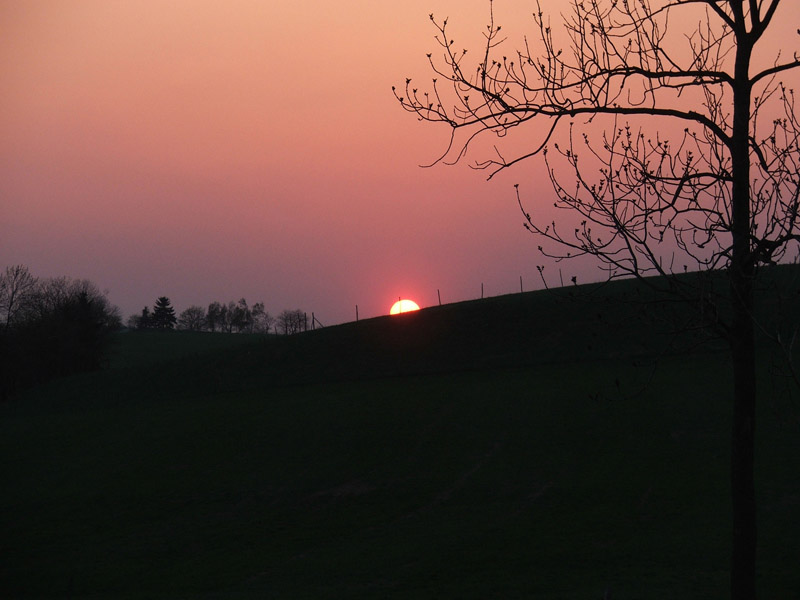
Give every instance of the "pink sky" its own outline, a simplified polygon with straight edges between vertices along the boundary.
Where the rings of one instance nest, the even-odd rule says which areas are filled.
[[[487,0],[441,0],[309,2],[162,0],[23,0],[0,3],[0,266],[25,263],[35,275],[88,278],[107,291],[126,317],[167,294],[179,311],[190,305],[233,300],[264,301],[269,312],[298,308],[314,313],[324,325],[354,320],[356,303],[362,318],[386,313],[398,296],[413,298],[422,306],[436,304],[438,288],[445,303],[479,297],[482,282],[488,296],[518,291],[520,275],[527,289],[539,289],[536,241],[523,229],[512,186],[517,182],[535,192],[544,206],[552,204],[552,192],[537,159],[487,184],[485,174],[463,165],[423,169],[446,145],[447,129],[420,123],[397,106],[390,89],[408,77],[430,80],[425,54],[436,49],[428,14],[449,15],[465,47],[474,47],[488,14]],[[524,24],[532,2],[495,2],[501,23]],[[547,2],[554,11],[561,2]]]

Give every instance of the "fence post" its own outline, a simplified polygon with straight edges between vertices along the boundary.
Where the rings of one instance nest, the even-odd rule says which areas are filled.
[[[520,293],[523,293],[523,284],[522,277],[520,274]]]
[[[485,298],[484,297],[484,285],[485,284],[481,283],[481,299]]]
[[[359,320],[359,316],[358,305],[356,303],[355,307],[356,321],[357,323]]]
[[[441,290],[437,289],[437,293],[438,301],[439,306],[441,306],[441,298],[440,291]]]

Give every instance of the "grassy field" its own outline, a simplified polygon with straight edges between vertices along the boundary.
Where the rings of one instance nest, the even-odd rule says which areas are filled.
[[[728,593],[730,388],[727,358],[719,346],[672,335],[651,318],[637,316],[634,288],[627,283],[601,301],[540,293],[510,296],[344,325],[289,338],[250,338],[205,334],[121,334],[109,370],[51,383],[0,407],[0,596],[13,598],[602,598],[608,589],[614,599],[720,598]],[[781,384],[771,385],[764,358],[759,421],[758,480],[760,508],[759,589],[763,598],[800,598],[800,429],[795,405],[780,402]]]

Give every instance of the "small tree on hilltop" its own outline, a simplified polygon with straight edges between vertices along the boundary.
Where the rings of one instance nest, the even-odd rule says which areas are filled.
[[[556,195],[555,206],[578,218],[574,223],[543,221],[518,198],[528,229],[542,240],[541,252],[556,259],[586,255],[596,258],[611,277],[660,275],[668,292],[691,303],[713,328],[727,339],[732,360],[733,416],[731,472],[733,519],[732,598],[755,598],[756,512],[754,473],[756,381],[754,320],[754,282],[758,266],[778,262],[799,239],[798,217],[800,206],[800,124],[794,110],[794,90],[780,81],[800,68],[796,39],[782,41],[788,53],[756,57],[756,47],[775,24],[780,0],[574,0],[563,25],[553,26],[537,1],[533,19],[536,40],[525,39],[520,49],[503,54],[501,30],[492,17],[484,33],[486,42],[473,66],[450,37],[447,20],[434,22],[442,58],[428,57],[436,77],[428,90],[419,90],[407,78],[404,93],[394,91],[402,107],[426,121],[448,124],[453,134],[446,156],[463,157],[470,142],[484,134],[503,136],[531,124],[538,137],[528,148],[507,157],[499,151],[474,166],[490,170],[490,176],[537,154],[543,154]],[[724,320],[718,308],[721,299],[690,287],[672,272],[676,269],[726,270],[731,317]],[[557,169],[554,154],[571,174],[566,179]],[[465,143],[456,143],[459,130],[466,131]],[[789,16],[797,2],[787,2]],[[556,132],[567,123],[566,136]]]
[[[270,331],[275,322],[275,318],[270,315],[265,309],[265,306],[263,302],[257,302],[252,309],[252,332],[266,334]]]
[[[221,304],[221,307],[219,315],[219,322],[220,330],[227,333],[233,333],[234,325],[235,310],[236,306],[234,302],[230,301],[226,304]]]
[[[178,329],[189,331],[203,331],[206,326],[206,311],[200,306],[193,305],[189,307],[181,313],[177,321]]]
[[[217,330],[222,328],[223,314],[223,306],[219,301],[215,301],[208,305],[206,316],[206,327],[211,332],[216,332]]]
[[[296,309],[294,310],[285,310],[281,312],[277,318],[277,329],[285,335],[293,335],[307,330],[308,326],[306,314],[302,310]]]
[[[170,301],[168,297],[159,297],[153,309],[151,321],[154,328],[164,330],[174,330],[177,321],[174,309],[171,305]]]
[[[235,305],[233,302],[229,303],[228,310],[231,316],[231,327],[237,329],[235,330],[239,333],[245,332],[252,329],[252,312],[244,298],[242,298]]]
[[[152,328],[153,326],[153,316],[148,306],[144,306],[140,315],[134,315],[129,320],[129,325],[136,329],[142,330]]]

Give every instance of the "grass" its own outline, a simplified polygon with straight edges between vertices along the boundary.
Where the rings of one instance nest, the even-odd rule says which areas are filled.
[[[167,335],[157,331],[125,331],[116,335],[111,347],[109,366],[112,369],[144,367],[188,356],[202,355],[231,349],[258,340],[261,336],[251,335],[229,335],[183,331]]]
[[[231,340],[237,336],[205,336],[204,344],[233,344],[217,351],[186,336],[124,334],[113,369],[56,382],[0,407],[0,476],[6,484],[0,498],[0,580],[3,597],[74,598],[602,598],[607,589],[617,598],[717,598],[727,595],[730,515],[728,492],[730,410],[727,356],[712,346],[666,353],[652,375],[649,358],[664,344],[634,320],[623,302],[577,305],[535,294],[494,299],[327,329],[296,338]],[[760,505],[759,591],[764,598],[799,597],[800,432],[785,408],[776,409],[766,383],[759,418],[758,482]]]

